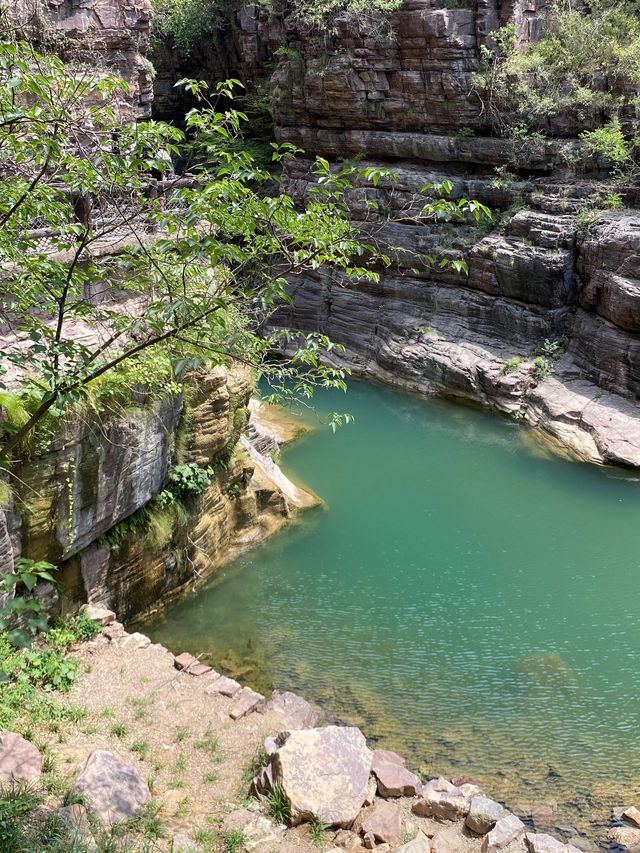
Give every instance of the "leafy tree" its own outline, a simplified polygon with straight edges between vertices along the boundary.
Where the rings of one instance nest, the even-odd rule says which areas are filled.
[[[174,393],[187,372],[203,363],[241,360],[281,379],[295,375],[296,388],[307,394],[315,384],[343,385],[343,372],[322,367],[321,353],[330,343],[321,335],[305,336],[289,362],[275,367],[265,359],[276,338],[258,334],[274,305],[284,298],[286,279],[328,262],[339,267],[346,276],[377,277],[362,258],[376,255],[372,248],[363,246],[350,220],[341,189],[334,180],[319,183],[303,211],[288,197],[264,192],[273,175],[256,167],[248,153],[230,144],[239,134],[244,115],[232,109],[219,109],[198,82],[186,84],[202,105],[186,115],[186,131],[155,121],[126,124],[121,115],[126,89],[123,81],[73,72],[55,57],[39,55],[26,43],[0,45],[0,250],[3,336],[1,405],[5,415],[4,459],[22,450],[38,428],[78,406],[91,405],[108,394],[103,385],[134,388],[154,383],[158,388]],[[170,156],[184,160],[189,178],[181,181],[170,174]],[[230,102],[235,83],[218,86],[215,94]],[[297,153],[289,146],[274,146],[275,161]],[[328,164],[319,161],[314,168],[319,179],[328,176]]]
[[[344,371],[323,366],[322,355],[333,346],[323,334],[297,335],[284,330],[265,335],[263,326],[276,305],[287,299],[286,282],[310,269],[330,263],[343,277],[377,280],[376,266],[391,261],[371,244],[364,244],[349,215],[348,196],[356,182],[375,188],[387,174],[380,170],[359,170],[354,166],[336,167],[319,157],[312,166],[315,181],[302,208],[287,194],[269,194],[274,175],[260,168],[237,142],[245,116],[230,107],[238,81],[218,85],[211,99],[203,82],[181,81],[200,104],[186,115],[185,130],[157,121],[126,122],[126,84],[115,78],[75,71],[53,56],[42,56],[25,42],[0,44],[0,248],[3,348],[0,364],[0,409],[4,414],[2,455],[6,463],[28,450],[38,432],[54,431],[59,417],[87,406],[99,413],[115,401],[126,406],[135,390],[177,393],[187,373],[203,364],[239,361],[260,369],[282,392],[291,380],[293,393],[310,396],[316,385],[344,387]],[[453,188],[447,183],[422,207],[421,217],[480,215],[478,203],[443,198]],[[268,355],[286,337],[290,359],[273,364]],[[272,146],[276,164],[300,153],[292,145]],[[171,173],[171,157],[186,164],[181,180]]]

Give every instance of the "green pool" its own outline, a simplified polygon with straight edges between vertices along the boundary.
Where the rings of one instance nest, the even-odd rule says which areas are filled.
[[[406,752],[415,768],[431,774],[472,775],[522,816],[533,814],[539,826],[569,824],[582,830],[607,823],[612,807],[640,800],[640,484],[631,476],[544,456],[527,431],[513,422],[480,411],[421,399],[354,381],[347,396],[326,392],[315,400],[319,416],[334,409],[354,413],[357,423],[333,433],[321,424],[284,453],[284,469],[318,493],[327,504],[221,570],[208,588],[172,607],[160,621],[146,626],[147,632],[173,649],[202,653],[221,670],[239,676],[258,689],[292,689],[321,704],[332,718],[360,725],[371,739]]]

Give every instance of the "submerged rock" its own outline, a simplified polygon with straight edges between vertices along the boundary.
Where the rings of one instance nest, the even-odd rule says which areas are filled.
[[[101,820],[106,823],[116,823],[132,816],[146,805],[150,799],[148,786],[139,773],[134,769],[109,752],[97,750],[90,755],[73,789],[75,793],[84,797],[90,810]]]
[[[352,825],[366,799],[372,762],[372,755],[360,730],[356,728],[331,726],[324,728],[291,732],[285,743],[273,755],[273,773],[274,783],[280,786],[291,808],[292,820],[294,824],[313,819],[321,820],[331,825],[348,828]]]
[[[609,828],[608,835],[609,840],[631,851],[640,851],[640,828],[628,826]]]
[[[264,707],[265,711],[274,710],[283,716],[285,725],[290,729],[303,729],[315,726],[319,718],[319,712],[305,699],[292,692],[286,691],[273,691],[271,698]]]
[[[0,782],[4,783],[23,782],[32,782],[40,778],[42,772],[43,756],[35,746],[17,733],[6,731],[0,731]]]

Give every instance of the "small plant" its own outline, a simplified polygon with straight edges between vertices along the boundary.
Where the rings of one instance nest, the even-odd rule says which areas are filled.
[[[268,794],[266,799],[267,803],[267,809],[270,816],[279,823],[288,825],[291,819],[291,815],[290,806],[281,787],[277,783]]]
[[[470,138],[475,136],[475,129],[468,127],[461,127],[458,131],[458,136],[462,138]]]
[[[237,853],[242,850],[244,843],[245,845],[246,838],[243,831],[239,829],[227,831],[223,835],[223,849],[224,853]]]
[[[21,594],[22,588],[31,593],[39,581],[48,581],[55,584],[55,580],[52,574],[56,568],[46,561],[35,561],[21,557],[16,562],[14,570],[3,575],[0,579],[0,599],[4,596],[10,597],[9,602],[0,607],[0,632],[9,629],[7,636],[9,644],[19,648],[28,648],[35,636],[48,630],[48,623],[41,613],[41,604],[34,599]]]
[[[140,760],[145,760],[148,756],[150,747],[146,740],[139,740],[141,741],[136,741],[130,746],[130,750],[138,755]]]
[[[209,725],[203,737],[195,742],[194,747],[199,750],[205,752],[213,759],[220,761],[221,759],[219,743],[218,737],[213,732]]]
[[[522,363],[522,357],[518,356],[514,356],[506,361],[503,366],[501,370],[502,375],[509,375],[515,373],[519,370]]]
[[[326,839],[326,834],[331,825],[318,819],[311,820],[309,836],[312,842],[320,847]]]
[[[188,727],[182,726],[176,730],[174,737],[174,742],[178,744],[183,742],[189,735],[189,731]]]
[[[128,726],[120,722],[112,725],[110,729],[110,733],[116,737],[123,738],[127,736],[129,732]]]
[[[545,356],[537,356],[533,362],[533,375],[537,381],[543,381],[554,373],[554,364],[552,360]]]
[[[219,773],[215,770],[211,770],[204,775],[203,779],[205,783],[211,783],[215,782],[219,780]]]

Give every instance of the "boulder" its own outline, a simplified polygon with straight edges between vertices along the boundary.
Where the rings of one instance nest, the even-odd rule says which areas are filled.
[[[482,853],[492,853],[501,850],[524,833],[525,827],[521,820],[514,815],[511,814],[500,819],[492,830],[484,837],[481,849]]]
[[[466,826],[475,833],[483,835],[490,831],[495,825],[505,814],[504,808],[498,803],[484,796],[477,796],[472,798],[470,805],[469,813],[466,819]]]
[[[384,750],[375,750],[373,754],[372,770],[377,780],[377,786],[379,795],[384,798],[395,798],[405,796],[415,796],[421,788],[420,780],[412,773],[403,766],[403,760],[394,753]],[[393,760],[398,757],[401,761]]]
[[[627,821],[640,829],[640,810],[635,807],[629,807],[622,812],[622,817]]]
[[[411,807],[414,814],[423,817],[429,817],[447,820],[458,820],[466,818],[469,811],[471,798],[479,793],[479,789],[473,785],[465,785],[459,788],[442,777],[431,780],[422,787],[422,797]]]
[[[635,851],[640,849],[640,828],[627,826],[609,828],[608,835],[609,840],[622,847]]]
[[[146,783],[137,771],[109,752],[97,750],[91,753],[73,789],[75,793],[84,797],[90,810],[101,820],[107,823],[116,823],[133,815],[150,801],[150,793]]]
[[[43,756],[34,745],[16,733],[2,730],[0,734],[0,782],[4,783],[21,782],[32,782],[40,778],[42,772]]]
[[[399,841],[402,831],[402,814],[400,808],[394,803],[378,800],[362,822],[362,831],[365,835],[372,834],[377,842],[394,844]]]
[[[283,746],[272,757],[274,782],[280,786],[291,808],[292,822],[296,824],[308,820],[317,819],[334,826],[349,829],[366,800],[372,761],[372,755],[360,730],[353,727],[328,727],[291,732]]]

